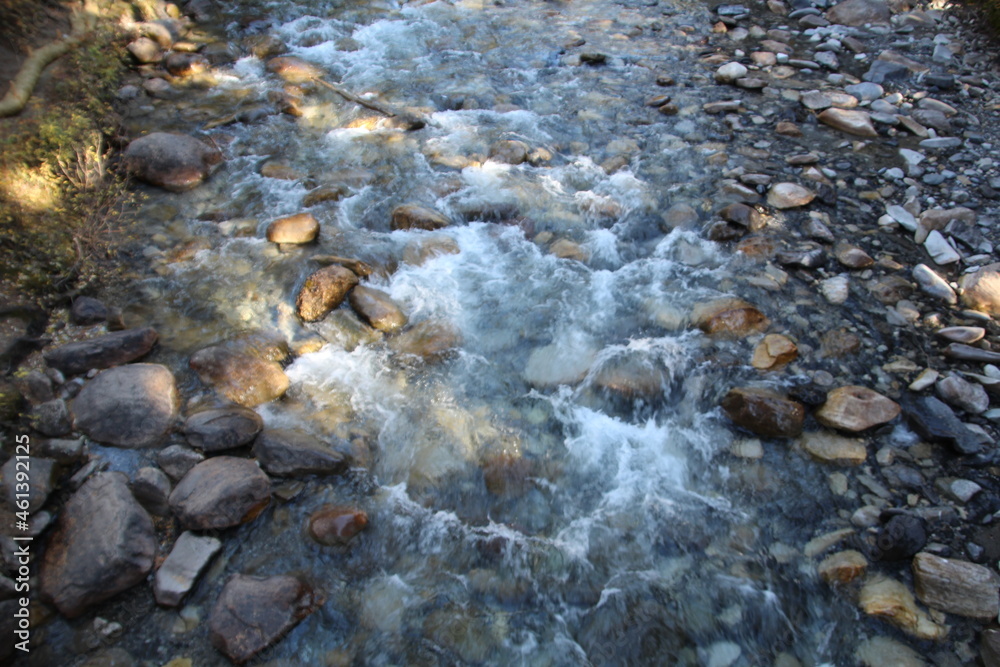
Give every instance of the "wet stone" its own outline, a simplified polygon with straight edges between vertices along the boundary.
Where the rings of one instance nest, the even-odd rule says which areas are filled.
[[[46,351],[43,355],[48,365],[67,375],[81,374],[93,369],[102,369],[129,363],[147,354],[157,341],[157,332],[151,328],[140,328],[111,333],[82,341],[71,343]]]
[[[797,184],[784,182],[776,184],[769,189],[767,197],[767,203],[775,208],[782,209],[794,208],[808,205],[815,197],[815,193]]]
[[[34,407],[28,414],[29,420],[35,430],[44,435],[56,437],[66,435],[72,431],[73,423],[65,401],[61,399],[54,399]]]
[[[105,370],[85,385],[73,403],[76,427],[88,436],[102,443],[125,448],[142,448],[158,445],[174,426],[179,414],[179,397],[173,374],[164,366],[153,364],[133,364]]]
[[[322,545],[329,546],[340,546],[349,543],[353,537],[365,529],[368,523],[368,517],[366,513],[356,508],[333,506],[325,506],[311,514],[308,520],[308,531],[311,538]]]
[[[430,231],[436,230],[450,225],[450,221],[442,214],[435,210],[418,204],[409,204],[396,207],[391,213],[391,229],[398,230],[420,229]]]
[[[320,229],[319,223],[314,216],[308,213],[300,213],[294,215],[281,218],[270,223],[266,231],[267,240],[273,243],[304,244],[313,242],[318,236]]]
[[[207,410],[190,415],[184,424],[184,431],[189,444],[206,452],[214,452],[249,445],[263,428],[263,420],[255,411],[239,406]]]
[[[794,342],[786,336],[779,334],[768,334],[757,346],[754,351],[751,363],[753,367],[762,370],[776,370],[783,367],[798,357],[798,349]]]
[[[400,307],[384,292],[367,286],[359,285],[351,290],[348,297],[351,307],[367,322],[375,329],[389,333],[400,330],[408,323],[408,319]]]
[[[913,286],[906,280],[900,276],[890,275],[879,279],[869,284],[868,289],[877,300],[884,304],[889,305],[895,304],[901,300],[909,298],[913,292]]]
[[[222,161],[222,155],[217,149],[210,147],[192,136],[173,133],[155,132],[130,142],[124,153],[123,160],[127,170],[141,180],[169,191],[178,192],[191,189],[199,185],[209,176],[211,168]]]
[[[868,565],[867,559],[859,552],[852,549],[832,554],[824,559],[818,566],[818,572],[821,578],[828,584],[847,584],[861,577],[866,573]]]
[[[756,307],[742,300],[733,298],[723,298],[695,306],[691,314],[691,320],[694,326],[711,336],[717,336],[725,338],[743,338],[751,334],[765,331],[770,325],[768,318]]]
[[[721,405],[727,416],[736,424],[756,434],[768,437],[793,437],[801,433],[805,415],[805,408],[800,404],[768,390],[748,387],[732,389],[723,399]]]
[[[854,432],[858,432],[893,420],[900,412],[900,406],[893,401],[870,389],[858,386],[842,386],[828,393],[826,402],[816,413],[817,420],[826,426]]]
[[[869,615],[888,621],[910,635],[920,639],[935,640],[944,639],[948,629],[934,622],[927,613],[917,607],[914,596],[905,585],[895,580],[880,576],[876,576],[865,583],[860,593],[859,604],[863,611]]]
[[[303,431],[290,429],[265,429],[257,437],[254,444],[253,451],[263,469],[273,476],[298,476],[312,474],[335,474],[345,471],[348,466],[348,461],[342,452],[317,438]],[[346,443],[340,443],[340,449],[346,449]]]
[[[253,460],[220,456],[203,461],[192,468],[176,486],[169,499],[170,507],[183,528],[193,530],[222,529],[248,522],[260,514],[270,501],[270,480]]]
[[[208,618],[211,644],[238,665],[246,662],[279,639],[323,603],[323,596],[297,578],[289,575],[263,577],[235,574],[227,581]]]
[[[943,558],[924,552],[916,554],[912,563],[916,595],[921,602],[932,608],[965,617],[985,619],[995,619],[1000,611],[1000,576],[986,567],[965,561]]]
[[[253,407],[273,400],[283,395],[289,386],[290,381],[278,362],[259,356],[236,345],[221,344],[202,349],[191,357],[189,365],[196,372],[203,383],[213,388],[227,399],[245,407]]]
[[[412,360],[418,360],[431,363],[441,361],[452,354],[461,344],[461,337],[459,331],[449,323],[437,320],[425,320],[402,332],[390,341],[390,348],[405,361]]]
[[[946,404],[936,398],[929,396],[913,397],[904,402],[905,416],[911,428],[928,441],[947,444],[961,454],[975,454],[981,451],[986,439],[972,432],[960,421]]]
[[[48,548],[44,551],[39,568],[42,595],[53,602],[62,614],[70,618],[80,615],[86,608],[103,601],[141,582],[152,568],[157,546],[153,525],[149,516],[132,495],[127,486],[127,478],[122,473],[101,473],[88,480],[68,501],[60,514]]]
[[[961,290],[961,303],[967,308],[986,313],[993,316],[1000,315],[1000,273],[997,269],[1000,265],[991,265],[974,272],[963,276],[960,282]]]
[[[296,301],[297,312],[304,321],[311,322],[322,319],[331,311],[342,303],[351,289],[358,284],[358,277],[351,270],[339,265],[331,265],[315,272],[308,277],[298,295]]]
[[[764,226],[763,220],[757,211],[753,207],[740,203],[733,203],[719,211],[719,215],[726,221],[746,228],[753,232],[758,231]]]
[[[800,444],[807,453],[820,462],[848,466],[853,466],[863,464],[867,457],[867,448],[863,440],[848,438],[834,433],[819,431],[821,432],[808,432],[801,435]]]
[[[834,254],[837,260],[844,266],[851,269],[862,269],[870,267],[875,263],[873,258],[868,255],[863,249],[845,242],[840,242],[834,246]]]
[[[494,161],[505,164],[518,165],[528,161],[528,156],[530,152],[530,146],[523,141],[515,140],[502,140],[493,144],[490,148],[488,158]]]
[[[221,541],[211,536],[199,536],[187,531],[180,535],[169,554],[155,574],[153,585],[153,591],[157,604],[169,607],[177,607],[194,586],[204,569],[222,546]]]
[[[267,69],[289,83],[298,84],[305,83],[324,76],[325,72],[322,68],[299,58],[292,56],[279,56],[270,59],[267,63]]]

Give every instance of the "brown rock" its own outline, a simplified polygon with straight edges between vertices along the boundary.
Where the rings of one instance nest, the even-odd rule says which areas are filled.
[[[113,472],[98,474],[88,480],[70,499],[61,512],[47,549],[43,553],[39,573],[42,595],[53,602],[62,614],[70,618],[78,616],[88,607],[103,601],[143,581],[152,568],[157,546],[152,520],[131,494],[124,473]]]
[[[274,243],[305,244],[310,243],[317,238],[320,228],[319,223],[313,215],[308,213],[300,213],[294,215],[281,218],[270,223],[266,232],[267,240]]]
[[[782,121],[777,123],[775,130],[776,133],[784,136],[799,137],[803,135],[802,131],[795,123],[787,121]]]
[[[1000,264],[992,264],[977,271],[963,276],[960,283],[961,289],[961,303],[968,308],[995,316],[1000,314]]]
[[[642,398],[653,400],[662,396],[671,379],[669,372],[649,359],[639,355],[630,355],[607,361],[600,366],[593,374],[591,381],[593,385],[603,390],[628,398]]]
[[[253,453],[262,468],[273,476],[287,476],[291,477],[312,474],[331,474],[343,472],[348,467],[348,461],[342,452],[308,433],[297,429],[265,429],[257,437],[254,444]],[[349,445],[342,443],[339,449],[346,450]]]
[[[870,267],[874,264],[874,259],[866,253],[863,249],[848,243],[842,241],[837,243],[834,247],[834,254],[837,260],[844,266],[851,269],[862,269]]]
[[[802,435],[800,442],[804,450],[819,461],[836,465],[855,466],[864,463],[867,457],[867,449],[865,444],[862,440],[844,437],[834,433],[826,432],[809,432]]]
[[[323,603],[323,596],[294,576],[260,577],[236,574],[228,580],[210,614],[209,629],[212,645],[236,664],[244,663],[275,642]]]
[[[387,333],[392,333],[402,328],[408,323],[408,319],[399,306],[384,292],[358,284],[350,293],[348,297],[351,307],[366,321],[374,328]]]
[[[445,322],[433,320],[428,320],[419,323],[391,340],[390,347],[395,353],[404,357],[413,357],[428,362],[440,361],[461,344],[460,334],[453,326]]]
[[[742,338],[754,333],[764,332],[770,324],[769,319],[755,307],[744,301],[734,298],[723,298],[714,301],[697,305],[692,311],[691,320],[694,325],[709,335],[731,338]]]
[[[878,576],[867,581],[860,593],[859,604],[864,612],[892,623],[905,632],[920,639],[941,640],[947,635],[947,627],[936,624],[923,610],[918,608],[912,594],[904,584],[889,578]]]
[[[762,370],[778,370],[797,358],[798,350],[794,342],[786,336],[779,334],[769,334],[756,346],[751,363],[756,368]]]
[[[525,142],[517,140],[502,140],[495,143],[490,147],[489,157],[492,161],[513,165],[518,165],[527,162],[530,148]]]
[[[93,369],[103,369],[128,363],[142,357],[150,351],[158,339],[157,332],[151,328],[139,328],[115,332],[81,341],[66,344],[54,349],[46,351],[43,355],[48,365],[67,375],[81,374]]]
[[[307,193],[303,199],[303,206],[308,208],[327,201],[338,201],[346,196],[350,191],[345,185],[339,184],[326,184],[318,187]]]
[[[889,23],[891,16],[889,5],[885,0],[844,0],[826,12],[825,17],[831,23],[855,27],[861,27],[868,23]]]
[[[85,385],[73,403],[76,428],[98,442],[121,447],[134,448],[149,447],[160,443],[179,416],[179,397],[173,375],[166,367],[154,364],[134,364],[106,370]]]
[[[308,520],[308,531],[313,540],[327,546],[335,546],[347,544],[353,537],[366,528],[368,521],[368,517],[366,513],[358,509],[335,506],[326,506],[311,514]]]
[[[877,137],[878,133],[874,126],[870,115],[865,111],[834,108],[829,108],[819,114],[818,120],[823,123],[838,130],[852,135],[866,137]]]
[[[459,254],[461,250],[457,242],[452,238],[445,236],[434,236],[415,239],[408,242],[403,251],[403,262],[415,266],[421,266],[426,262],[435,257],[447,254]]]
[[[212,167],[222,162],[222,155],[217,149],[210,147],[192,136],[174,133],[154,132],[131,142],[124,152],[123,163],[127,171],[139,179],[170,191],[179,192],[194,188],[207,178]]]
[[[728,222],[748,228],[752,232],[758,231],[764,226],[764,222],[758,212],[754,208],[742,203],[732,203],[719,211],[719,215]]]
[[[450,222],[444,215],[430,208],[415,204],[397,206],[392,212],[391,229],[396,230],[406,230],[410,229],[435,230],[449,226]]]
[[[263,428],[263,421],[257,413],[240,405],[225,408],[205,410],[189,416],[186,421],[184,429],[188,442],[193,446],[207,452],[214,452],[248,445]]]
[[[859,337],[844,328],[830,331],[823,335],[821,342],[820,354],[821,358],[837,358],[853,354],[861,348],[861,341]]]
[[[199,351],[192,356],[189,365],[196,372],[203,383],[212,387],[229,400],[245,407],[254,407],[282,396],[291,384],[280,364],[240,345],[223,344],[209,347]]]
[[[253,460],[224,456],[218,456],[206,460],[193,467],[181,480],[170,495],[170,506],[182,527],[191,530],[222,529],[248,522],[260,514],[270,501],[270,480]]]
[[[1000,611],[1000,576],[986,567],[962,560],[942,558],[922,551],[913,558],[912,567],[917,598],[927,606],[961,616],[986,620],[995,619]]]
[[[287,82],[295,84],[306,83],[316,78],[322,78],[326,72],[320,67],[294,56],[279,56],[267,61],[267,69]]]
[[[358,278],[355,273],[340,265],[331,265],[318,270],[309,276],[299,293],[296,302],[298,314],[304,321],[309,322],[321,320],[331,311],[342,303],[347,294],[358,282]]]
[[[759,435],[770,437],[793,437],[801,433],[806,409],[800,404],[768,390],[756,388],[734,388],[723,398],[721,405],[726,414],[734,423]]]
[[[819,564],[818,571],[822,579],[828,584],[847,584],[864,575],[867,569],[868,563],[866,559],[860,552],[853,550],[847,550],[830,555]]]
[[[893,305],[899,301],[907,298],[912,294],[914,289],[912,284],[904,278],[894,275],[890,275],[870,283],[868,287],[873,296],[882,303],[888,305]]]
[[[826,426],[854,432],[858,432],[891,421],[901,413],[901,407],[890,399],[868,388],[850,385],[837,388],[828,393],[826,402],[815,414],[817,421]]]

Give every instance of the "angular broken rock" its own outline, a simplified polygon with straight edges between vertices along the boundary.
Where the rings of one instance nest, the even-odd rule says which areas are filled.
[[[222,154],[216,149],[209,146],[192,136],[174,133],[155,132],[130,142],[124,153],[123,162],[128,172],[146,182],[174,192],[184,191],[195,187],[207,178],[212,167],[222,162]]]
[[[734,388],[723,398],[721,405],[727,416],[736,424],[754,433],[768,437],[793,437],[801,433],[805,415],[805,409],[803,405],[766,389],[754,388]]]
[[[939,380],[935,386],[935,391],[938,397],[952,406],[960,409],[971,414],[980,414],[988,409],[990,401],[985,389],[981,384],[970,382],[957,375],[950,375]]]
[[[148,447],[159,444],[179,416],[179,398],[173,374],[166,367],[155,364],[133,364],[105,370],[84,386],[72,405],[77,428],[96,441],[115,446],[130,448]]]
[[[770,326],[770,322],[764,314],[751,304],[736,298],[724,298],[694,306],[691,315],[691,320],[694,325],[709,335],[727,338],[742,338],[754,333],[762,332]]]
[[[917,598],[927,606],[960,616],[984,619],[995,619],[1000,611],[1000,575],[983,566],[960,560],[942,558],[926,552],[920,552],[913,558],[912,567]]]
[[[826,402],[815,414],[817,421],[826,426],[854,432],[858,432],[891,421],[898,416],[901,410],[900,406],[890,399],[870,389],[864,387],[850,385],[837,388],[828,393]]]
[[[270,501],[270,480],[253,460],[224,456],[218,456],[204,461],[193,467],[179,482],[170,496],[170,506],[183,528],[193,530],[220,529],[238,525],[252,520],[261,513]]]
[[[835,129],[851,135],[866,137],[877,137],[878,133],[874,126],[870,115],[866,112],[858,110],[851,110],[835,108],[829,108],[819,114],[818,120],[823,123]]]
[[[261,466],[269,474],[279,476],[294,476],[312,474],[332,474],[344,471],[349,466],[345,455],[317,438],[303,431],[290,429],[265,429],[256,438],[253,451]]]
[[[949,445],[958,453],[968,455],[979,453],[986,442],[986,438],[968,429],[945,403],[932,396],[920,396],[918,397],[907,397],[903,402],[906,420],[916,433],[926,440]]]
[[[158,604],[170,607],[178,606],[184,597],[193,587],[201,573],[221,547],[221,541],[211,536],[199,536],[187,531],[180,535],[170,553],[156,572],[153,585],[154,596]]]
[[[401,309],[391,298],[388,294],[379,290],[361,285],[357,285],[349,294],[348,299],[351,307],[374,328],[387,333],[394,332],[402,328],[408,323],[408,319]]]
[[[751,363],[753,367],[762,370],[778,370],[798,357],[798,349],[794,342],[786,336],[779,334],[768,334],[757,346],[754,351]]]
[[[867,559],[859,552],[852,549],[832,554],[823,560],[818,566],[818,572],[823,580],[829,584],[847,584],[865,574],[868,564]]]
[[[341,304],[351,289],[358,284],[358,278],[355,273],[343,266],[334,264],[316,271],[307,278],[296,299],[296,307],[299,315],[305,322],[312,322],[320,320]]]
[[[150,351],[157,340],[157,333],[152,327],[115,332],[86,340],[66,344],[54,349],[46,351],[43,355],[48,365],[67,375],[83,374],[92,369],[103,369],[128,363],[143,356]]]
[[[797,184],[786,182],[774,184],[768,192],[767,199],[767,203],[772,206],[779,209],[785,209],[799,207],[807,205],[815,198],[815,194],[809,190]]]
[[[263,428],[263,420],[255,411],[240,406],[206,410],[189,416],[184,425],[185,434],[189,443],[205,452],[214,452],[249,445]]]
[[[947,633],[947,628],[935,623],[926,612],[917,607],[914,597],[905,584],[882,576],[877,576],[867,581],[860,593],[859,604],[865,613],[887,621],[895,625],[905,632],[920,639],[937,640],[943,639]]]
[[[275,642],[323,603],[323,596],[298,578],[287,575],[264,577],[235,574],[227,581],[208,619],[212,645],[237,664],[242,664]]]
[[[157,543],[152,520],[129,491],[126,476],[118,471],[94,475],[69,499],[60,515],[48,546],[42,556],[39,572],[42,595],[51,600],[63,615],[71,618],[77,616],[90,606],[105,600],[141,582],[152,567],[157,548]]]

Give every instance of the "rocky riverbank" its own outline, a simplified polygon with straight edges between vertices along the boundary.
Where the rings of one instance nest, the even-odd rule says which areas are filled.
[[[701,336],[700,361],[725,371],[711,396],[734,437],[717,457],[733,493],[766,496],[784,514],[771,470],[774,455],[803,458],[820,471],[835,501],[809,524],[807,542],[766,544],[758,558],[818,579],[870,618],[873,635],[857,643],[857,664],[1000,664],[1000,479],[999,432],[1000,351],[995,350],[1000,310],[1000,264],[995,263],[1000,209],[1000,79],[995,50],[965,13],[873,0],[770,2],[714,5],[704,25],[677,23],[675,7],[644,2],[623,40],[662,36],[690,51],[689,68],[669,72],[598,49],[581,37],[565,44],[556,61],[585,75],[625,66],[645,69],[649,92],[627,111],[634,126],[660,128],[673,144],[696,148],[713,170],[712,194],[664,205],[656,236],[692,231],[724,248],[735,269],[721,289],[735,296],[698,301],[686,312],[651,306],[650,326]],[[161,352],[160,334],[121,303],[84,298],[50,317],[52,344],[30,356],[11,381],[25,402],[11,407],[3,474],[8,526],[25,510],[32,518],[11,536],[36,538],[31,611],[36,657],[18,656],[23,664],[44,664],[46,632],[74,634],[79,664],[190,664],[213,647],[237,665],[252,659],[337,595],[293,570],[265,575],[225,569],[245,524],[302,520],[301,539],[346,561],[378,520],[364,505],[378,482],[369,472],[380,425],[346,421],[322,438],[304,429],[265,426],[266,407],[296,389],[287,366],[327,345],[385,347],[395,370],[446,363],[460,353],[464,341],[451,322],[416,318],[368,279],[460,250],[453,238],[428,234],[381,259],[310,254],[315,265],[283,297],[281,312],[295,335],[260,330]],[[285,53],[280,39],[258,35],[230,44],[206,29],[218,8],[198,0],[184,7],[191,19],[163,21],[128,47],[139,65],[134,79],[119,91],[134,138],[122,156],[137,179],[170,192],[197,192],[232,155],[223,141],[193,134],[281,114],[306,124],[303,108],[324,93],[319,66]],[[308,183],[301,212],[261,222],[222,214],[225,203],[206,203],[205,218],[218,217],[221,236],[266,238],[276,255],[315,250],[325,208],[373,180],[326,182],[270,159],[259,168],[261,178]],[[673,380],[668,370],[646,363],[595,364],[596,353],[560,359],[557,342],[528,359],[524,382],[536,389],[587,384],[609,400],[656,406]],[[208,626],[189,656],[129,655],[122,634],[154,606],[179,609],[180,630]],[[543,169],[576,148],[506,140],[494,143],[484,155],[426,155],[443,170],[486,162]],[[507,451],[479,461],[479,478],[493,498],[521,498],[531,479],[558,476],[531,459]],[[228,66],[252,53],[283,88],[227,106],[206,98]],[[600,256],[573,235],[540,230],[516,211],[493,209],[488,220],[518,226],[543,254],[600,267]],[[466,222],[415,201],[387,209],[377,230],[446,232]],[[212,248],[212,238],[151,238],[145,254],[154,275]],[[737,643],[718,641],[677,663],[755,664]],[[17,602],[15,543],[4,537],[3,621],[10,624]],[[624,173],[644,148],[624,140],[595,160],[606,174]],[[17,507],[17,435],[31,439],[28,509]],[[428,111],[383,108],[373,112],[418,133]],[[338,490],[307,512],[293,501],[317,480]],[[215,595],[204,619],[184,601],[201,584]],[[679,250],[679,262],[698,267],[705,251],[691,242]],[[786,667],[801,663],[793,644],[767,660]],[[471,663],[459,639],[441,632],[433,638]],[[365,659],[331,650],[328,665]],[[617,209],[605,202],[589,211],[613,218]],[[120,450],[129,451],[130,474],[120,473]],[[502,553],[505,541],[481,547]]]

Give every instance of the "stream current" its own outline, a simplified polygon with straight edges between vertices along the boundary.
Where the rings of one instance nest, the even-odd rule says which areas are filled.
[[[282,400],[258,408],[268,427],[294,428],[354,442],[358,464],[346,477],[287,482],[263,516],[226,534],[222,555],[179,613],[137,604],[123,646],[153,662],[188,656],[198,665],[228,664],[208,643],[205,619],[224,580],[231,573],[304,575],[325,593],[327,602],[264,655],[267,664],[714,665],[851,664],[856,644],[879,631],[819,579],[803,548],[834,512],[826,471],[779,443],[765,442],[761,459],[738,459],[729,453],[737,435],[716,407],[727,388],[760,375],[748,366],[749,342],[712,340],[685,322],[692,305],[735,292],[743,262],[701,236],[698,223],[671,227],[664,212],[685,203],[706,220],[719,174],[708,158],[718,150],[697,87],[657,89],[655,77],[694,69],[711,15],[705,5],[576,0],[569,2],[279,2],[235,3],[221,28],[233,42],[270,34],[354,94],[426,113],[428,126],[412,132],[317,85],[304,99],[302,117],[252,114],[285,84],[252,55],[216,69],[217,84],[169,118],[132,119],[146,129],[192,131],[221,108],[253,120],[204,130],[227,160],[205,185],[185,194],[147,194],[150,270],[127,313],[158,328],[161,360],[175,367],[193,406],[212,398],[186,365],[192,352],[246,330],[277,330],[303,352],[286,368],[292,387]],[[294,296],[316,264],[314,255],[352,256],[376,268],[362,283],[385,291],[403,308],[411,324],[439,322],[458,333],[458,350],[438,363],[409,363],[344,307],[319,323],[303,324],[294,313]],[[307,192],[323,183],[343,186],[342,198],[309,208],[321,223],[320,240],[313,246],[279,248],[263,239],[269,220],[300,212]],[[319,547],[302,530],[309,513],[327,502],[366,510],[369,526],[346,548]],[[434,207],[454,222],[439,231],[391,231],[391,210],[408,202]],[[541,157],[517,166],[489,159],[490,147],[501,140],[520,140]],[[672,93],[681,113],[669,118],[642,104],[646,97]],[[186,261],[169,262],[170,249],[197,239],[203,248]],[[143,464],[135,452],[117,452],[115,466],[127,470]],[[265,163],[279,163],[292,177],[261,176]],[[580,51],[606,54],[603,65],[579,63]]]

